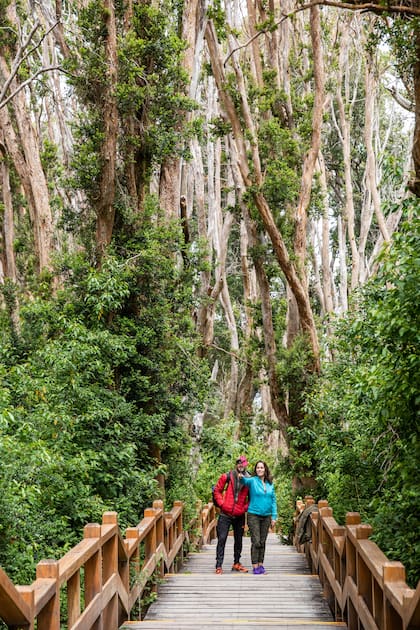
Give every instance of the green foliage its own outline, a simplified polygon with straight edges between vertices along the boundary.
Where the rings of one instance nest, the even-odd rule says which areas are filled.
[[[238,440],[238,421],[231,416],[217,423],[205,422],[200,439],[200,449],[202,460],[194,482],[194,486],[197,496],[205,503],[211,500],[211,487],[217,480],[221,474],[230,470],[235,466],[235,461],[241,454],[246,453],[249,461],[248,446],[243,440]]]
[[[225,12],[223,8],[220,0],[213,0],[212,4],[207,10],[207,17],[213,21],[216,29],[217,35],[220,41],[223,41],[227,36],[227,24]]]
[[[0,476],[1,480],[0,563],[17,583],[24,583],[33,579],[35,564],[44,557],[59,556],[79,539],[84,523],[100,521],[102,512],[109,509],[118,511],[121,528],[141,520],[142,512],[160,493],[156,479],[158,473],[168,473],[168,502],[185,495],[190,513],[195,501],[191,480],[181,474],[182,468],[187,471],[190,451],[189,427],[183,419],[199,406],[206,395],[207,369],[197,358],[196,343],[189,318],[191,294],[190,278],[178,269],[172,253],[177,237],[176,232],[150,225],[132,235],[131,249],[125,244],[123,257],[108,255],[101,269],[92,269],[82,255],[62,262],[68,277],[67,285],[53,297],[44,294],[21,303],[21,332],[12,334],[7,317],[1,318],[0,369]],[[161,451],[161,459],[155,459],[156,447]]]
[[[419,578],[418,531],[420,523],[414,500],[419,491],[418,470],[420,459],[420,440],[418,419],[420,382],[419,335],[420,222],[416,208],[417,200],[412,200],[412,212],[394,238],[392,246],[383,249],[380,259],[381,266],[377,276],[357,295],[347,316],[337,323],[333,344],[334,362],[326,366],[323,375],[307,399],[307,413],[304,431],[310,433],[311,455],[321,488],[333,507],[337,520],[343,521],[346,511],[359,511],[364,519],[373,525],[376,538],[382,549],[392,559],[398,559],[405,564],[410,583],[415,584]]]

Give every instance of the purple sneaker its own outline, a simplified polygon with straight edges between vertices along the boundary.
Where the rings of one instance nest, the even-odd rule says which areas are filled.
[[[265,574],[266,572],[265,568],[261,565],[257,568],[259,569],[259,574]]]
[[[259,566],[253,569],[253,573],[254,575],[258,575],[261,574],[261,567]]]

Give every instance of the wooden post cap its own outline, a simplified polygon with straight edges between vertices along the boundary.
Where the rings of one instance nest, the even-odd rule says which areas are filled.
[[[322,499],[318,501],[318,505],[317,503],[319,509],[328,507],[328,501],[324,499],[323,501]]]
[[[146,508],[144,511],[144,517],[147,518],[154,517],[156,514],[156,510],[153,508]]]
[[[330,517],[333,515],[333,511],[331,507],[322,507],[319,511],[320,515],[323,517]]]
[[[51,559],[47,559],[39,562],[36,567],[36,578],[52,578],[56,579],[58,577],[59,569],[59,565],[58,561]]]
[[[84,528],[84,538],[99,538],[101,535],[101,527],[99,524],[95,523],[89,523],[91,524],[86,524]]]
[[[346,517],[345,524],[348,525],[357,525],[361,523],[361,518],[359,513],[357,512],[347,512]]]
[[[163,509],[163,501],[159,499],[154,501],[153,502],[153,508],[158,509],[156,510]]]
[[[102,520],[102,524],[118,524],[118,517],[117,512],[112,511],[108,511],[103,513]]]
[[[131,527],[126,529],[125,536],[126,539],[137,539],[140,537],[140,533],[137,527]]]
[[[19,592],[23,599],[32,610],[32,606],[33,607],[35,599],[35,593],[34,589],[32,585],[17,585],[15,589]]]
[[[368,539],[371,534],[372,534],[373,528],[368,524],[358,524],[356,528],[356,538],[359,540]]]
[[[405,582],[406,578],[406,573],[404,565],[400,562],[396,561],[389,561],[383,564],[383,578],[384,582]]]
[[[337,537],[341,536],[345,536],[346,528],[343,526],[337,526],[332,529],[333,536]]]

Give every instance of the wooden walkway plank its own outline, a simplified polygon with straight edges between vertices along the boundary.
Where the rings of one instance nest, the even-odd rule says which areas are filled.
[[[304,556],[298,553],[294,547],[281,545],[276,534],[270,534],[267,542],[265,566],[267,571],[266,575],[252,575],[250,556],[250,539],[245,536],[241,562],[251,570],[247,575],[230,571],[233,560],[233,537],[228,538],[222,575],[215,575],[215,560],[216,540],[198,552],[189,554],[181,573],[167,575],[158,589],[158,599],[150,607],[144,620],[127,622],[122,628],[126,630],[164,630],[190,630],[195,627],[204,630],[212,628],[223,630],[243,627],[261,630],[277,628],[295,630],[330,630],[334,628],[346,629],[345,623],[334,622],[327,603],[323,598],[320,583],[316,575],[311,575]]]

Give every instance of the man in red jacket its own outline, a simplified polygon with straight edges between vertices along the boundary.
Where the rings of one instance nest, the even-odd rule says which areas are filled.
[[[221,475],[214,489],[214,495],[217,502],[220,507],[220,513],[217,525],[217,534],[218,540],[216,552],[216,574],[222,574],[222,568],[227,537],[231,526],[232,526],[234,537],[234,562],[232,566],[232,571],[245,572],[249,570],[240,563],[240,558],[242,550],[242,541],[245,523],[245,514],[248,508],[249,499],[248,496],[248,488],[241,483],[237,473],[246,474],[246,468],[248,463],[244,454],[236,460],[235,470],[230,471],[228,484],[225,490],[225,488],[228,477],[227,472]]]

